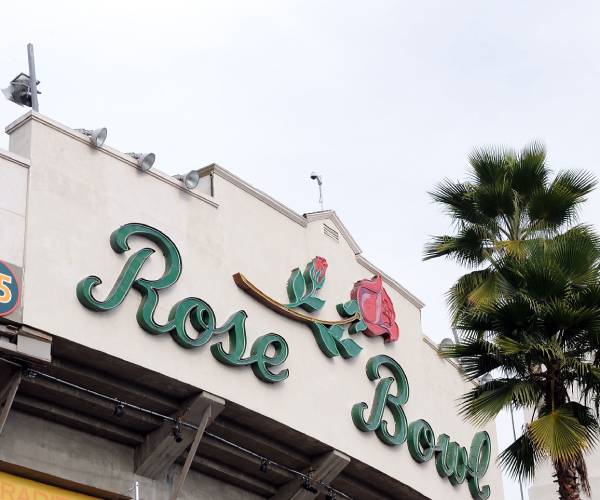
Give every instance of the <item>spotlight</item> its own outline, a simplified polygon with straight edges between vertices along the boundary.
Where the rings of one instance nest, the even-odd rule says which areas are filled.
[[[115,405],[114,414],[117,417],[123,417],[125,411],[123,403],[119,402],[118,401]]]
[[[184,175],[180,174],[173,176],[178,180],[182,181],[187,189],[192,189],[196,188],[200,180],[200,176],[197,170],[192,170]]]
[[[99,148],[103,145],[107,137],[107,128],[103,127],[95,130],[80,129],[76,129],[76,130],[89,138],[92,145]]]
[[[175,442],[179,443],[183,441],[183,440],[180,421],[178,419],[174,424],[172,429]]]
[[[263,473],[267,473],[268,472],[269,460],[265,459],[261,459],[261,462],[259,470]]]
[[[8,100],[21,106],[32,107],[32,96],[30,86],[30,77],[24,73],[20,73],[10,82],[8,87],[1,91]],[[41,82],[37,81],[37,85]],[[36,90],[39,95],[41,93]]]
[[[150,170],[153,165],[155,161],[155,153],[144,153],[146,154],[138,153],[133,153],[131,152],[126,154],[136,159],[139,167],[142,171],[146,171]]]
[[[448,348],[454,345],[455,343],[452,339],[448,338],[444,338],[439,344],[438,348],[441,349]]]

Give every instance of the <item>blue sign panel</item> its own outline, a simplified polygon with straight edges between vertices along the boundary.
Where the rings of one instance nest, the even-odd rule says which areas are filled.
[[[0,260],[0,317],[9,315],[11,313],[17,308],[20,298],[20,288],[17,276],[8,264]]]

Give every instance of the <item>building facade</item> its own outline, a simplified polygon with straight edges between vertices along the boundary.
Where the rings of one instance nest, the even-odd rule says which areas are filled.
[[[502,499],[503,495],[494,425],[476,429],[458,414],[455,400],[470,388],[453,363],[439,358],[436,346],[421,333],[421,301],[366,259],[336,213],[329,211],[300,215],[215,164],[198,170],[199,184],[190,190],[178,179],[152,169],[143,173],[134,158],[107,147],[93,148],[87,136],[31,111],[7,127],[10,151],[0,151],[0,225],[0,374],[3,408],[0,435],[0,499],[140,498],[144,500],[185,499],[332,498],[377,499]]]

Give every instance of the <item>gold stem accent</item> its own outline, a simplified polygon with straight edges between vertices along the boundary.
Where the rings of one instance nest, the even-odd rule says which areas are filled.
[[[295,311],[289,308],[285,305],[276,301],[260,290],[243,275],[237,272],[233,277],[235,283],[240,288],[267,307],[276,312],[293,320],[305,323],[319,323],[330,326],[337,325],[343,325],[351,323],[360,319],[358,312],[351,317],[340,320],[333,321],[323,320],[301,313]]]

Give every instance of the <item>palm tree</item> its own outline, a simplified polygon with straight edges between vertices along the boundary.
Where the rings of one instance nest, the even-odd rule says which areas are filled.
[[[594,177],[584,172],[563,171],[551,181],[544,146],[534,142],[519,153],[499,148],[475,150],[469,157],[471,168],[470,179],[466,182],[443,181],[431,195],[452,218],[456,230],[455,235],[435,236],[425,249],[425,260],[443,256],[453,259],[461,265],[475,270],[461,277],[448,293],[449,305],[454,319],[462,307],[483,305],[497,293],[497,275],[494,271],[503,259],[522,256],[528,241],[557,234],[575,221],[579,206],[595,185]]]
[[[493,418],[503,409],[511,405],[531,411],[533,416],[520,437],[500,455],[500,465],[517,478],[532,478],[540,460],[550,459],[554,466],[561,499],[579,499],[580,488],[589,493],[584,453],[595,444],[598,434],[598,408],[600,397],[600,242],[589,227],[574,225],[578,208],[595,184],[593,177],[586,173],[561,172],[552,181],[545,163],[545,150],[540,144],[532,144],[517,154],[506,150],[479,150],[471,155],[471,180],[465,183],[444,181],[432,195],[453,217],[456,235],[435,237],[426,247],[425,258],[447,256],[474,270],[458,280],[448,293],[454,326],[460,334],[458,343],[441,349],[441,356],[458,359],[468,380],[480,382],[461,399],[461,413],[479,425]],[[496,375],[486,382],[484,375]]]
[[[599,428],[598,414],[600,402],[600,239],[586,226],[577,226],[552,239],[539,240],[528,245],[523,258],[513,260],[498,271],[500,293],[481,307],[462,309],[458,315],[456,327],[461,333],[459,341],[440,350],[442,356],[457,359],[468,380],[476,381],[493,371],[495,375],[490,381],[479,383],[460,399],[461,414],[475,423],[482,424],[496,417],[499,412],[510,405],[532,412],[532,421],[524,426],[522,436],[500,454],[500,465],[517,478],[531,479],[539,462],[549,458],[553,463],[561,500],[576,500],[580,498],[580,489],[590,494],[583,454],[596,444]]]

